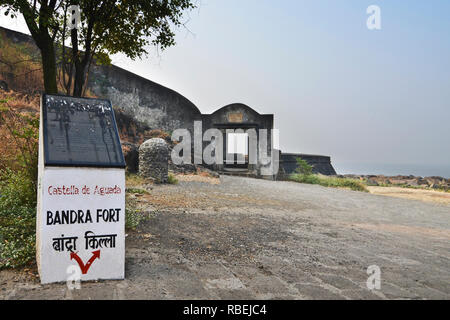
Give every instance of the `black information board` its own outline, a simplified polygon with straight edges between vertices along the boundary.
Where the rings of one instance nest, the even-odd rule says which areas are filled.
[[[113,167],[124,168],[125,164],[114,114],[110,101],[100,99],[80,98],[58,95],[51,95],[43,94],[42,101],[44,145],[44,161],[46,166],[70,166]]]

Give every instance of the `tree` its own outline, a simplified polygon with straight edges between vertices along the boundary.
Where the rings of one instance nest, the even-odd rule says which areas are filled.
[[[14,0],[1,0],[0,7],[6,7],[5,15],[10,15],[15,18],[18,12],[22,13],[30,33],[41,53],[44,81],[45,92],[53,94],[58,92],[57,88],[56,75],[57,74],[56,65],[54,41],[59,30],[57,22],[58,18],[58,12],[63,1],[51,0],[40,1]]]
[[[149,44],[157,46],[162,50],[175,44],[175,35],[170,26],[178,27],[182,24],[181,19],[185,10],[195,8],[190,0],[147,0],[125,1],[106,0],[100,1],[82,0],[71,2],[80,6],[82,26],[71,30],[72,59],[75,69],[73,96],[81,96],[88,71],[94,57],[103,62],[108,62],[108,55],[121,52],[131,59],[140,58],[147,53],[146,48]],[[78,48],[83,47],[83,52]]]
[[[175,35],[172,29],[181,26],[184,12],[195,7],[191,0],[125,0],[121,1],[111,0],[96,1],[92,0],[49,1],[3,0],[3,5],[14,14],[18,12],[22,13],[33,37],[41,51],[44,74],[45,91],[49,93],[56,93],[56,65],[54,41],[59,40],[58,52],[60,59],[62,84],[68,94],[73,86],[72,96],[82,96],[85,87],[90,66],[94,60],[101,63],[109,63],[109,55],[121,52],[131,59],[140,58],[147,53],[146,47],[150,45],[156,46],[162,50],[175,44]],[[69,29],[66,20],[71,17],[68,7],[72,5],[80,6],[81,22],[77,28]],[[66,43],[70,44],[71,48],[66,47]]]
[[[296,160],[297,164],[297,168],[295,169],[296,173],[298,173],[304,176],[308,176],[312,174],[313,172],[313,168],[312,166],[308,164],[308,162],[300,157],[297,157]]]

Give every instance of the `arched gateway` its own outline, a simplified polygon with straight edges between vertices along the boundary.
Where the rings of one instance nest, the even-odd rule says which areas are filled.
[[[258,176],[262,175],[271,177],[276,174],[266,174],[264,169],[268,170],[272,163],[272,155],[279,150],[272,151],[272,144],[273,114],[260,114],[253,109],[246,105],[241,103],[235,103],[223,107],[211,114],[202,114],[202,126],[203,132],[214,127],[222,132],[223,140],[223,162],[212,166],[216,170],[226,173],[250,175]]]

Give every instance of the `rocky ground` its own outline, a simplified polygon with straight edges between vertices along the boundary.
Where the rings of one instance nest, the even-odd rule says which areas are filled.
[[[340,177],[344,177],[356,179],[363,181],[370,186],[392,186],[417,187],[424,188],[437,189],[446,191],[450,191],[450,180],[442,177],[437,176],[423,177],[410,175],[408,176],[399,175],[395,176],[373,175],[362,175],[348,174],[346,175],[340,175]]]
[[[34,271],[0,271],[0,298],[5,299],[287,299],[450,299],[450,205],[395,198],[360,192],[287,182],[279,182],[236,177],[185,176],[179,178],[179,185],[154,185],[148,194],[136,194],[136,198],[150,217],[133,232],[128,233],[126,241],[126,279],[122,281],[105,281],[82,283],[81,290],[69,290],[65,284],[40,285]],[[369,290],[366,285],[367,267],[377,264],[381,271],[381,290]]]

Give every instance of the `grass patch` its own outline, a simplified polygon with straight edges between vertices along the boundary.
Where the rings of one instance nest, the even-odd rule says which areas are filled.
[[[148,183],[144,178],[137,174],[131,173],[126,173],[126,183],[127,189],[130,188],[130,189],[141,186],[147,182]]]
[[[288,180],[301,183],[315,184],[327,187],[342,188],[347,188],[352,190],[357,191],[369,192],[365,184],[361,181],[355,179],[335,177],[313,174],[313,167],[304,160],[300,158],[297,158],[297,165],[296,173],[292,174],[288,177]]]
[[[169,173],[168,178],[168,179],[167,183],[170,184],[178,184],[179,181],[176,178],[172,173]]]
[[[139,224],[143,221],[148,218],[138,207],[138,202],[134,195],[140,195],[149,194],[149,192],[141,188],[143,185],[149,182],[137,174],[126,173],[126,187],[125,220],[125,228],[128,230],[135,230]]]
[[[355,191],[359,191],[368,192],[368,190],[363,182],[354,179],[346,178],[332,177],[320,175],[313,174],[309,175],[295,174],[289,175],[289,180],[302,183],[312,184],[316,184],[327,187],[342,188],[347,188]]]
[[[148,216],[143,213],[138,207],[137,200],[129,195],[127,193],[126,197],[126,201],[125,208],[126,206],[125,215],[125,228],[128,230],[135,230],[140,223],[148,218]]]

